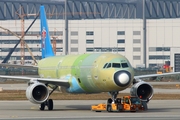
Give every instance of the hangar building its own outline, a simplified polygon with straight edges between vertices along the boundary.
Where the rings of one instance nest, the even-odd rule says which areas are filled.
[[[56,55],[75,54],[109,52],[118,53],[127,57],[134,68],[140,67],[145,67],[150,68],[161,67],[167,62],[176,71],[180,71],[180,33],[179,35],[180,27],[180,1],[176,0],[113,0],[109,1],[105,0],[55,0],[39,2],[35,0],[27,1],[29,0],[0,0],[0,25],[10,30],[20,36],[24,33],[37,15],[39,10],[39,5],[44,5],[46,10],[52,43],[55,49]],[[41,60],[40,31],[40,22],[38,18],[24,37],[25,41],[29,46],[33,54],[37,60]],[[9,52],[19,40],[18,38],[0,28],[0,61],[4,60]],[[34,63],[26,47],[20,43],[12,54],[8,62],[20,64],[23,58],[25,64],[29,64]],[[66,44],[68,39],[68,46]]]

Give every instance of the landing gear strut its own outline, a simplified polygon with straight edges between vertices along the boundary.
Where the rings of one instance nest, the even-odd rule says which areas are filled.
[[[113,99],[112,100],[111,104],[112,102],[115,103],[116,101],[116,99],[119,92],[117,91],[115,92],[108,92],[111,94],[111,98],[108,99],[109,102],[109,99]]]
[[[53,110],[53,100],[51,99],[49,99],[45,101],[46,102],[41,103],[39,108],[40,110],[44,110],[46,105],[48,108],[48,110]],[[55,86],[51,92],[50,91],[49,96],[55,91],[53,90],[56,90],[58,86]],[[52,88],[52,87],[51,86],[51,88]]]

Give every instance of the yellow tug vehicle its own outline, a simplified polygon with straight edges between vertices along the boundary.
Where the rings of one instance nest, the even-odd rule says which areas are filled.
[[[113,103],[111,97],[109,100],[108,98],[107,104],[103,103],[96,105],[92,105],[91,108],[92,111],[101,112],[101,111],[116,112],[130,111],[131,112],[142,111],[147,110],[147,103],[140,100],[138,97],[134,96],[124,96],[123,99],[119,98],[116,99],[115,103]]]

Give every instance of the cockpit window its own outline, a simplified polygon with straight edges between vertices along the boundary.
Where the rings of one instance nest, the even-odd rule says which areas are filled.
[[[121,68],[122,65],[122,68],[127,68],[128,66],[128,64],[126,63],[107,63],[102,67],[105,68],[112,68],[110,67],[115,68]]]
[[[112,63],[112,67],[115,68],[120,68],[120,66],[121,68],[120,63]]]
[[[128,64],[126,63],[121,63],[121,64],[123,68],[127,68],[128,66]]]
[[[106,68],[110,68],[111,67],[111,63],[109,63]]]
[[[106,63],[103,68],[110,68],[111,67],[111,63]]]
[[[107,68],[106,67],[108,63],[106,63],[103,68]]]

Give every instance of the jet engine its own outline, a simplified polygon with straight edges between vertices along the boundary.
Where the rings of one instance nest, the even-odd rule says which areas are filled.
[[[40,104],[44,102],[48,99],[49,95],[49,91],[45,84],[41,83],[37,81],[33,81],[32,84],[30,81],[28,88],[26,90],[26,96],[29,100],[31,102],[36,104]]]
[[[130,94],[133,96],[137,96],[138,97],[143,101],[144,101],[148,102],[153,96],[153,88],[149,83],[142,81],[136,83],[131,87],[130,92]]]

